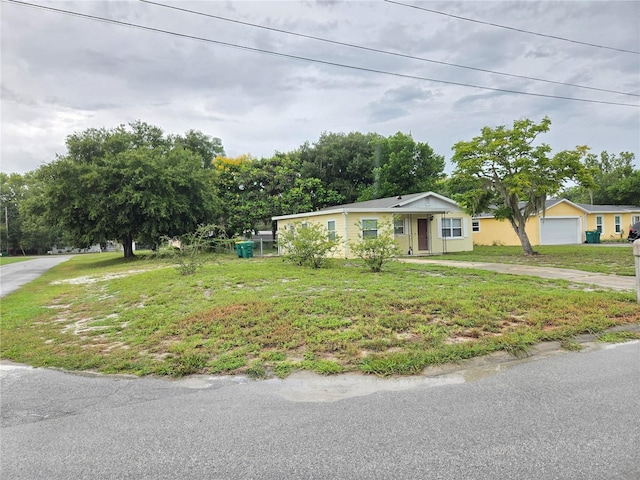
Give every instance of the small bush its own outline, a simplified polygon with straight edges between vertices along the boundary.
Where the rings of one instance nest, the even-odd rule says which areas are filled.
[[[337,235],[331,236],[331,232],[327,231],[323,225],[318,223],[303,223],[299,222],[292,225],[291,227],[280,232],[278,240],[283,252],[283,257],[288,260],[300,266],[306,265],[316,269],[321,267],[329,255],[335,251],[340,243],[340,239]]]
[[[391,224],[387,222],[382,222],[378,224],[377,236],[374,238],[364,238],[360,235],[360,242],[349,244],[353,253],[364,261],[365,265],[369,267],[373,272],[380,272],[385,264],[393,260],[396,256],[400,254],[400,249],[393,235],[393,229]]]
[[[172,261],[177,264],[176,268],[181,275],[192,275],[207,262],[204,253],[210,251],[215,251],[219,244],[224,241],[224,229],[216,225],[207,224],[209,225],[201,225],[193,232],[182,235],[179,239],[163,238],[163,243],[156,253],[157,258],[168,258]]]

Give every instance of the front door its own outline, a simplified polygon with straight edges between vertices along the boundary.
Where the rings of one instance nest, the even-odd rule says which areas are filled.
[[[428,226],[429,222],[428,219],[418,219],[418,251],[425,251],[429,250],[428,231]]]

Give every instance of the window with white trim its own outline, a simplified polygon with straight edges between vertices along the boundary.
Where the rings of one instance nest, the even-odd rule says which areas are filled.
[[[397,235],[404,235],[405,233],[405,219],[401,217],[396,217],[398,218],[394,218],[394,234]]]
[[[335,240],[336,236],[336,224],[335,220],[331,220],[327,222],[327,224],[328,238],[331,240]]]
[[[596,217],[596,230],[601,233],[603,232],[603,216],[599,215],[597,216]]]
[[[480,224],[479,220],[472,220],[472,231],[475,232],[480,232]]]
[[[621,216],[619,215],[615,215],[614,218],[614,229],[615,233],[621,233],[622,230],[621,225]]]
[[[442,221],[442,230],[441,230],[443,238],[462,238],[463,234],[462,227],[462,218],[443,218]]]
[[[633,225],[638,222],[640,222],[640,215],[633,215],[631,224]]]
[[[377,238],[378,230],[377,219],[362,219],[361,223],[362,227],[362,239],[373,238]]]

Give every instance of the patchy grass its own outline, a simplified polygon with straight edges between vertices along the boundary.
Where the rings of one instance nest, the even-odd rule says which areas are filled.
[[[552,340],[563,342],[566,348],[576,348],[570,339],[583,332],[600,333],[613,326],[640,323],[640,307],[631,293],[583,290],[584,286],[564,282],[429,265],[392,264],[385,273],[371,274],[359,261],[333,262],[331,268],[314,270],[283,263],[280,258],[246,259],[213,256],[196,276],[180,276],[171,265],[143,257],[128,261],[117,254],[78,255],[1,301],[1,357],[34,365],[106,372],[180,376],[194,373],[245,374],[254,378],[285,377],[298,368],[329,375],[349,371],[388,375],[420,373],[427,366],[453,362],[501,350],[523,356],[537,342]]]
[[[32,259],[36,257],[26,256],[10,256],[12,257],[6,256],[8,257],[0,257],[0,266],[24,261]]]
[[[612,343],[620,343],[640,339],[640,332],[624,331],[619,331],[617,332],[606,332],[601,334],[597,336],[597,341],[601,342]]]
[[[473,252],[459,252],[447,254],[446,259],[453,260],[515,264],[574,269],[590,272],[631,276],[635,276],[634,257],[629,243],[613,246],[597,244],[563,246],[538,246],[533,248],[539,255],[529,256],[523,255],[522,247],[516,246],[474,246]]]

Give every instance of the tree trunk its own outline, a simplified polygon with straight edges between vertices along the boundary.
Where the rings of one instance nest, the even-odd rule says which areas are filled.
[[[516,228],[516,232],[521,242],[522,247],[525,255],[537,255],[537,252],[534,251],[528,238],[529,237],[523,227],[521,231],[518,231]]]
[[[518,237],[521,243],[525,256],[533,255],[537,254],[532,247],[526,232],[526,223],[528,219],[528,215],[524,216],[519,208],[518,198],[514,196],[509,196],[509,206],[513,215],[508,219]]]
[[[133,248],[133,239],[131,234],[127,234],[122,238],[122,242],[124,253],[124,258],[132,258],[134,257]]]
[[[526,221],[523,217],[518,219],[510,219],[510,222],[520,241],[525,255],[535,255],[537,254],[532,247],[525,229],[526,225]]]

